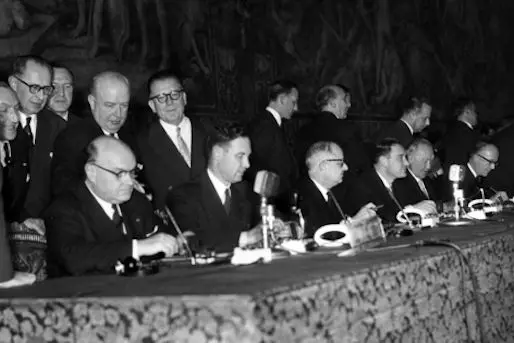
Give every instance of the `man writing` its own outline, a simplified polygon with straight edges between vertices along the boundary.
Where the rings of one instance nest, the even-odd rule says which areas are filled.
[[[102,136],[92,141],[87,149],[88,159],[84,166],[85,179],[69,192],[58,198],[47,211],[45,218],[48,228],[47,234],[48,248],[48,275],[53,276],[113,272],[116,261],[129,256],[137,257],[153,255],[163,251],[168,257],[178,252],[178,243],[174,237],[164,232],[154,215],[152,206],[144,196],[138,192],[133,192],[136,167],[135,156],[126,144],[112,137]]]

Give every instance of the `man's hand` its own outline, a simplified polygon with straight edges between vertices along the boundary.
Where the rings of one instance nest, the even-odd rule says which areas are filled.
[[[164,233],[158,233],[153,236],[145,239],[139,240],[137,242],[138,256],[150,256],[156,254],[160,252],[164,252],[167,257],[171,256],[175,254],[179,251],[179,244],[176,238],[168,234]]]
[[[253,245],[263,240],[262,229],[262,228],[259,224],[258,226],[248,231],[245,231],[241,232],[239,239],[239,247],[244,247],[249,245]]]
[[[356,215],[351,218],[354,221],[361,221],[372,217],[376,215],[377,206],[373,203],[369,203],[360,208]]]
[[[417,209],[426,215],[429,214],[437,213],[437,207],[434,201],[429,200],[425,200],[411,206]]]
[[[45,225],[43,220],[39,218],[29,218],[24,221],[24,222],[20,224],[23,225],[27,228],[35,231],[41,235],[44,236],[46,232],[46,230]]]

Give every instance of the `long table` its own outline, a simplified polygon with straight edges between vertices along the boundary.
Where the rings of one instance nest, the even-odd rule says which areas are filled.
[[[275,260],[270,263],[236,267],[230,265],[208,266],[192,266],[178,263],[163,266],[157,275],[130,278],[113,275],[64,278],[44,281],[31,286],[0,291],[0,342],[303,342],[480,342],[480,316],[488,342],[514,342],[514,217],[507,215],[488,222],[466,227],[439,227],[417,233],[413,236],[391,239],[385,245],[389,247],[428,239],[448,240],[457,244],[467,259],[478,281],[477,305],[469,270],[456,250],[448,247],[414,247],[368,251],[349,257],[336,257],[333,251],[319,250],[313,253]]]

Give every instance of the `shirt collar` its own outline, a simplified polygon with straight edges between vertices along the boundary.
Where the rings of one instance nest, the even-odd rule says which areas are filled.
[[[20,115],[19,117],[20,119],[20,126],[21,124],[22,128],[25,127],[27,121],[27,117],[31,117],[31,127],[33,123],[37,122],[37,116],[36,114],[32,114],[30,115],[25,113],[21,111],[19,111]]]
[[[111,203],[109,203],[106,201],[97,196],[88,184],[86,181],[85,184],[90,193],[92,194],[95,199],[99,204],[107,215],[111,218],[114,212],[114,211]]]
[[[375,170],[375,171],[384,185],[387,189],[392,190],[392,185],[388,183],[388,182],[379,172]]]
[[[468,168],[471,172],[474,178],[478,177],[477,176],[477,174],[474,170],[470,164],[469,162],[467,165]]]
[[[328,201],[328,194],[329,190],[328,189],[324,187],[315,180],[312,178],[310,178],[314,184],[321,193],[325,200],[326,201]]]
[[[411,125],[403,119],[400,119],[401,121],[405,123],[409,130],[412,135],[414,134],[414,131]]]
[[[407,169],[414,179],[418,182],[421,182],[419,181],[423,182],[423,180],[415,175],[410,168],[407,168]]]
[[[180,123],[177,125],[171,124],[160,119],[159,120],[162,126],[165,127],[172,129],[175,131],[178,126],[181,130],[182,131],[188,127],[189,127],[190,123],[190,119],[186,116],[184,116]]]
[[[225,200],[225,191],[230,188],[230,183],[227,187],[227,184],[222,181],[212,173],[212,171],[208,167],[207,172],[208,176],[216,191],[223,203]]]
[[[463,119],[458,119],[458,120],[466,125],[472,130],[473,130],[473,126],[468,122]]]
[[[271,113],[278,125],[281,126],[282,122],[282,119],[279,113],[274,109],[268,106],[267,108],[266,106],[266,110]]]

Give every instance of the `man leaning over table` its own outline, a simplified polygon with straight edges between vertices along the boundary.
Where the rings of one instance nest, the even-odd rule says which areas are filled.
[[[170,191],[167,197],[167,203],[182,230],[189,231],[195,235],[190,240],[193,250],[205,251],[228,252],[239,246],[257,243],[262,237],[260,229],[250,229],[255,224],[254,219],[256,215],[257,198],[250,188],[246,181],[242,181],[243,175],[249,167],[249,157],[252,151],[249,138],[245,129],[237,124],[220,123],[215,124],[208,134],[208,165],[206,170],[197,178]]]
[[[165,232],[165,228],[160,227],[151,205],[144,195],[134,190],[134,181],[136,169],[136,160],[134,154],[126,144],[115,138],[107,136],[100,136],[92,141],[87,148],[88,159],[84,167],[85,179],[69,192],[57,198],[45,215],[47,227],[48,255],[48,276],[74,275],[113,272],[117,260],[131,256],[137,259],[141,256],[150,256],[163,251],[167,257],[179,252],[177,240],[171,235]]]
[[[342,214],[338,209],[339,203],[331,189],[342,182],[344,173],[349,169],[345,162],[343,151],[335,142],[321,141],[315,143],[309,147],[306,153],[305,160],[308,171],[308,176],[302,178],[298,185],[298,189],[300,200],[299,204],[306,222],[305,232],[307,237],[312,237],[317,229],[324,225],[338,223],[344,219]],[[360,220],[371,217],[375,215],[375,204],[369,203],[360,208],[358,212],[355,216],[347,219],[356,220]]]

